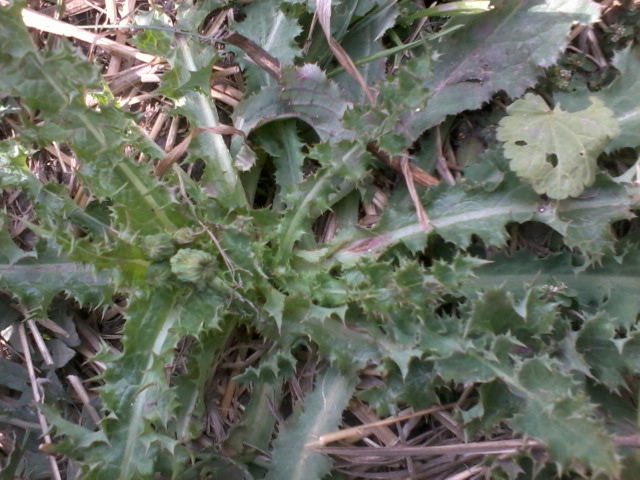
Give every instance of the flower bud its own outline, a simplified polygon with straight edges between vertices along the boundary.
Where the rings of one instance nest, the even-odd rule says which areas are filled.
[[[170,260],[171,270],[179,279],[188,282],[200,284],[205,284],[215,277],[217,269],[217,262],[216,258],[207,252],[195,249],[184,248],[179,250]]]
[[[181,245],[185,245],[191,243],[196,238],[196,234],[191,229],[187,227],[183,227],[174,232],[173,233],[173,240],[176,244]]]
[[[170,235],[163,233],[145,236],[143,237],[141,246],[146,257],[150,260],[155,261],[159,261],[167,259],[175,253],[176,249],[172,242]]]

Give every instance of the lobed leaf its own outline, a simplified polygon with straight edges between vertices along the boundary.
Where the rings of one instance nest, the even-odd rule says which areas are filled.
[[[230,152],[223,135],[214,131],[220,124],[216,108],[210,96],[211,65],[216,60],[217,52],[209,46],[189,43],[179,38],[175,57],[172,61],[172,71],[163,77],[163,83],[157,91],[175,100],[175,113],[184,115],[193,126],[204,130],[192,141],[189,152],[191,161],[199,158],[205,162],[205,168],[202,181],[212,196],[222,205],[228,208],[246,206],[246,198]]]
[[[158,462],[164,455],[169,455],[171,466],[163,468],[176,472],[180,470],[181,451],[174,436],[167,429],[167,425],[176,413],[179,403],[175,390],[170,388],[167,381],[165,367],[173,360],[173,351],[180,339],[187,334],[195,334],[205,327],[215,328],[221,300],[211,291],[185,293],[184,291],[157,288],[152,294],[141,294],[134,296],[128,309],[123,339],[124,351],[119,357],[109,358],[109,367],[102,377],[105,383],[100,389],[105,409],[111,413],[101,424],[111,446],[107,456],[103,457],[95,478],[116,478],[120,479],[145,478],[162,468]],[[89,457],[84,457],[85,468],[92,470],[93,466]],[[231,332],[227,328],[222,330],[220,338],[226,338]]]
[[[63,293],[70,295],[81,303],[99,305],[110,299],[114,292],[110,277],[110,272],[106,271],[96,274],[91,267],[69,259],[52,251],[51,247],[40,244],[37,249],[16,262],[0,262],[0,288],[8,289],[27,309],[34,309],[45,312],[55,295]]]
[[[518,372],[518,381],[527,406],[508,423],[531,437],[544,439],[552,459],[559,467],[560,471],[574,464],[576,460],[589,466],[595,474],[602,473],[615,477],[620,469],[612,439],[605,429],[602,421],[595,418],[593,406],[584,394],[575,390],[575,384],[570,375],[562,374],[552,367],[553,363],[541,358],[536,358],[523,363]]]
[[[530,187],[511,176],[492,192],[487,192],[483,185],[461,183],[455,186],[441,185],[430,189],[425,195],[425,207],[434,231],[446,240],[454,243],[462,249],[470,245],[472,235],[477,235],[490,245],[502,245],[508,237],[505,227],[510,221],[525,222],[533,217],[539,205],[539,199]],[[414,250],[421,250],[425,244],[426,236],[415,216],[415,210],[407,199],[407,192],[401,189],[394,196],[378,224],[371,231],[362,234],[363,239],[343,246],[334,254],[334,258],[342,262],[351,262],[362,256],[382,251],[400,242],[411,243]]]
[[[322,70],[317,65],[307,64],[300,67],[288,67],[283,69],[281,84],[267,87],[249,97],[238,105],[233,115],[235,127],[248,134],[258,126],[277,119],[290,118],[297,118],[312,126],[322,140],[339,139],[343,134],[341,119],[349,104],[343,97],[336,84],[328,80]]]
[[[596,160],[611,138],[615,137],[619,131],[613,112],[595,97],[591,99],[592,105],[579,112],[562,111],[558,105],[553,109],[548,107],[543,98],[530,93],[522,99],[518,100],[507,108],[508,115],[500,121],[497,136],[504,144],[505,156],[510,159],[510,166],[520,177],[532,184],[537,193],[544,194],[555,199],[564,199],[578,196],[595,181],[597,167]]]
[[[256,133],[261,145],[269,155],[273,157],[276,170],[275,176],[277,183],[281,190],[281,196],[286,197],[291,196],[294,192],[299,183],[303,181],[303,171],[302,169],[305,158],[303,151],[304,145],[299,137],[294,119],[285,120],[273,122],[263,126]],[[277,209],[281,205],[276,205]]]
[[[640,258],[635,247],[618,257],[610,256],[603,257],[599,265],[592,265],[587,268],[582,268],[583,260],[568,254],[557,254],[544,259],[537,259],[530,252],[524,251],[514,254],[510,259],[500,255],[492,258],[493,262],[476,270],[476,277],[465,286],[465,291],[472,291],[480,286],[489,287],[502,286],[512,292],[521,292],[526,285],[539,285],[553,295],[561,295],[570,294],[578,299],[582,308],[589,312],[601,308],[606,311],[612,324],[619,327],[628,328],[634,325],[640,310],[640,301],[635,294],[640,286]]]
[[[594,184],[583,192],[582,196],[578,198],[568,199],[558,202],[543,202],[538,208],[533,220],[547,224],[563,236],[564,243],[571,248],[578,248],[588,259],[587,265],[592,262],[597,262],[605,255],[613,252],[616,238],[612,227],[615,221],[634,218],[632,211],[635,207],[634,186],[613,180],[604,175],[598,175]]]
[[[233,25],[235,31],[252,40],[267,52],[280,61],[282,65],[293,63],[294,59],[301,54],[301,49],[297,43],[296,38],[301,34],[302,30],[296,18],[287,12],[287,3],[276,0],[266,0],[250,4],[244,10],[247,19]]]

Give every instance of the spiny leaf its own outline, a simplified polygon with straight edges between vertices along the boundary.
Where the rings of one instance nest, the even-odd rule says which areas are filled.
[[[0,169],[3,174],[0,178],[0,187],[4,189],[7,188],[13,188],[20,189],[24,192],[32,196],[36,196],[42,187],[41,183],[32,173],[27,165],[28,156],[33,153],[28,147],[19,143],[14,140],[3,140],[0,144]]]
[[[273,382],[262,381],[255,384],[252,393],[249,403],[245,408],[242,420],[232,427],[224,444],[226,450],[232,453],[245,451],[248,444],[262,451],[267,451],[272,439],[276,418],[273,414],[273,405],[279,405],[282,399],[282,381],[278,379]]]
[[[38,257],[35,251],[25,251],[18,247],[11,237],[7,228],[5,227],[6,219],[4,214],[0,214],[0,264],[4,264],[10,266],[22,259],[32,257]]]
[[[526,293],[524,305],[520,305],[521,308],[516,309],[515,302],[513,295],[503,289],[485,291],[480,299],[473,303],[473,309],[469,329],[481,332],[492,332],[496,334],[512,333],[515,337],[522,341],[528,340],[533,336],[549,333],[556,318],[554,314],[555,306],[539,300],[536,303],[530,289]],[[532,313],[538,314],[532,318],[527,317]]]
[[[520,344],[515,338],[508,334],[499,336],[485,335],[478,335],[477,333],[469,338],[458,338],[452,335],[445,337],[447,345],[439,352],[434,349],[431,357],[435,362],[437,372],[443,379],[448,380],[485,383],[493,381],[498,378],[508,378],[512,371],[514,362],[512,354]]]
[[[615,475],[620,469],[611,437],[607,434],[602,421],[595,418],[595,406],[590,403],[582,384],[572,373],[564,372],[560,363],[543,355],[522,361],[514,355],[520,343],[508,335],[502,335],[491,341],[487,338],[465,343],[465,348],[436,362],[438,372],[446,379],[487,383],[497,379],[504,382],[510,394],[516,397],[517,412],[510,422],[520,433],[544,440],[552,457],[561,469],[572,465],[577,461],[596,471]],[[579,447],[573,448],[576,443],[580,443]]]
[[[0,36],[0,53],[13,56],[15,58],[22,58],[29,52],[34,52],[32,39],[25,27],[22,20],[22,10],[24,7],[23,2],[15,1],[1,7],[2,15],[0,15],[0,21],[1,29],[5,34]]]
[[[425,196],[425,208],[436,233],[462,248],[469,246],[472,235],[477,235],[490,245],[502,246],[508,237],[505,227],[511,221],[525,222],[533,217],[540,200],[531,188],[510,175],[501,185],[492,192],[487,192],[483,186],[461,183],[453,187],[442,184],[429,190]],[[334,254],[336,259],[342,262],[350,262],[376,251],[382,251],[399,242],[410,243],[417,251],[425,247],[426,235],[416,218],[415,211],[405,190],[399,189],[394,195],[377,226],[366,233],[366,237],[343,247]]]
[[[620,394],[619,390],[629,388],[626,378],[638,369],[638,363],[640,348],[640,337],[637,331],[632,330],[621,333],[617,326],[606,313],[600,312],[594,316],[587,318],[580,331],[575,333],[575,349],[583,356],[584,360],[590,367],[590,376],[603,385],[611,392]]]
[[[478,431],[483,430],[489,430],[493,428],[505,418],[510,418],[522,408],[522,400],[510,394],[509,390],[503,382],[497,380],[492,382],[481,384],[478,389],[479,403],[470,409],[462,412],[462,417],[465,421],[465,430],[468,435],[473,435]]]
[[[516,428],[529,436],[542,439],[546,444],[553,460],[557,463],[561,470],[573,464],[576,460],[586,465],[596,473],[605,473],[614,477],[618,474],[620,467],[612,440],[605,430],[603,423],[595,418],[594,409],[585,394],[577,390],[577,385],[570,375],[563,374],[551,366],[554,364],[539,357],[523,363],[518,373],[519,390],[524,397],[527,405],[510,423]]]
[[[136,35],[130,42],[142,51],[162,57],[169,58],[173,53],[174,37],[168,31],[156,29],[143,29],[142,32]],[[173,26],[171,20],[168,15],[153,4],[148,12],[139,12],[134,19],[134,24],[142,26],[155,26],[169,29]]]
[[[302,30],[296,18],[288,15],[286,11],[287,7],[286,3],[278,0],[266,0],[252,3],[244,10],[247,18],[244,22],[236,23],[234,27],[235,31],[254,41],[283,64],[289,64],[302,52],[295,39],[300,35]]]
[[[305,445],[315,443],[319,436],[336,429],[355,387],[355,379],[352,374],[346,375],[342,373],[335,367],[329,367],[326,371],[317,376],[315,389],[305,400],[304,411],[292,427],[283,431],[274,444],[272,462],[265,480],[278,480],[285,478],[292,480],[320,480],[330,471],[331,462],[326,457]]]
[[[588,24],[596,21],[600,15],[600,6],[589,0],[577,0],[569,2],[555,0],[501,1],[493,10],[475,15],[457,17],[447,24],[447,27],[462,26],[438,46],[439,57],[434,67],[434,74],[426,78],[424,84],[433,94],[427,108],[417,112],[407,112],[406,118],[411,138],[415,139],[425,130],[443,121],[446,116],[466,110],[478,109],[495,92],[503,90],[511,97],[518,97],[528,88],[534,86],[539,75],[539,67],[551,66],[567,44],[569,31],[574,22]]]
[[[206,129],[214,129],[220,124],[216,108],[210,97],[210,88],[211,64],[215,61],[217,53],[208,46],[191,44],[182,39],[178,39],[176,58],[172,60],[172,71],[163,77],[163,82],[158,92],[167,95],[175,101],[175,112],[184,115],[195,126],[206,130],[195,138],[190,146],[190,154],[193,159],[201,158],[206,164],[202,181],[218,202],[227,207],[246,206],[246,199],[233,160],[222,135]]]
[[[268,383],[276,384],[279,382],[283,382],[293,377],[295,370],[296,363],[295,359],[291,353],[285,350],[282,350],[268,355],[262,359],[258,367],[251,367],[246,370],[240,375],[234,378],[237,381],[247,383],[263,384]]]
[[[112,413],[103,422],[103,429],[111,445],[108,455],[102,459],[98,478],[122,479],[143,478],[153,474],[156,462],[163,454],[168,454],[173,461],[178,461],[179,453],[175,438],[166,430],[166,426],[173,416],[178,404],[175,390],[168,388],[165,366],[173,360],[173,350],[182,336],[196,334],[206,325],[210,328],[216,328],[222,300],[212,291],[186,293],[177,289],[157,288],[153,293],[136,295],[131,300],[123,337],[124,352],[118,357],[107,356],[109,367],[103,376],[105,383],[101,390],[105,408]],[[230,334],[230,329],[226,326],[219,334],[223,339]]]
[[[573,199],[568,199],[558,202],[546,202],[538,207],[533,220],[547,224],[562,235],[565,244],[571,248],[578,248],[588,259],[587,265],[593,262],[598,262],[603,255],[613,252],[616,238],[612,227],[613,223],[620,220],[633,218],[632,209],[636,208],[634,196],[635,186],[615,181],[604,175],[597,175],[595,182],[592,186],[584,191],[581,197]]]
[[[431,55],[425,54],[409,60],[397,73],[391,73],[378,85],[379,93],[376,105],[362,104],[356,104],[351,108],[345,111],[343,122],[345,128],[354,132],[356,137],[364,143],[375,141],[380,147],[392,156],[403,154],[413,141],[412,137],[407,130],[410,126],[407,115],[411,112],[420,112],[424,110],[432,93],[423,84],[423,78],[431,74],[432,61]],[[393,141],[391,145],[386,136]]]
[[[529,220],[533,214],[538,199],[528,186],[519,183],[512,178],[508,178],[502,185],[490,194],[482,194],[480,189],[476,187],[468,188],[465,184],[452,188],[442,188],[450,191],[443,195],[438,195],[437,190],[429,191],[427,195],[427,212],[435,228],[435,232],[443,236],[448,241],[452,241],[464,249],[468,246],[472,235],[478,235],[489,245],[503,245],[507,238],[505,227],[507,223],[512,221],[523,222]],[[480,209],[476,210],[481,205]]]
[[[603,257],[599,266],[591,266],[585,269],[580,268],[582,260],[568,254],[557,254],[543,260],[535,258],[530,252],[522,251],[509,258],[498,256],[492,259],[494,263],[476,269],[476,277],[465,286],[465,291],[474,291],[481,286],[488,287],[502,286],[513,292],[524,292],[524,286],[535,284],[547,289],[549,295],[556,296],[569,294],[579,300],[582,307],[588,309],[601,308],[608,313],[610,320],[618,327],[628,328],[635,324],[637,317],[640,312],[640,300],[636,294],[640,287],[640,256],[634,247],[619,257],[608,256]]]
[[[282,190],[282,194],[285,196],[291,195],[294,191],[295,187],[303,180],[303,173],[302,168],[305,157],[302,151],[304,145],[300,140],[295,123],[294,119],[289,120],[273,122],[258,129],[256,134],[260,141],[261,146],[273,157],[276,168],[275,178],[278,185]]]
[[[280,263],[284,258],[289,258],[294,245],[302,237],[311,233],[312,222],[321,214],[352,191],[355,187],[354,180],[361,177],[366,167],[367,155],[363,146],[353,142],[343,141],[335,144],[321,143],[309,154],[326,167],[318,170],[314,175],[309,177],[289,196],[283,198],[288,208],[280,223],[278,230],[280,242],[276,259]]]
[[[327,80],[323,71],[317,65],[307,64],[300,67],[290,67],[283,69],[281,85],[270,86],[249,97],[238,105],[233,116],[235,126],[247,134],[260,125],[276,119],[289,118],[297,118],[311,125],[322,140],[327,140],[341,137],[343,133],[341,119],[349,104],[343,97],[336,84]]]
[[[113,294],[113,287],[110,281],[109,272],[104,271],[99,274],[95,274],[92,268],[71,260],[53,252],[51,246],[40,244],[35,251],[16,262],[1,262],[0,267],[0,287],[7,289],[15,295],[23,305],[30,309],[46,309],[55,295],[62,293],[70,294],[81,303],[101,304]]]
[[[595,180],[597,167],[596,160],[610,139],[618,134],[619,130],[612,111],[605,106],[601,100],[592,97],[592,105],[584,110],[577,112],[568,112],[561,110],[560,105],[551,110],[541,97],[529,93],[522,99],[518,100],[506,109],[509,115],[500,121],[497,138],[504,143],[505,155],[511,160],[510,166],[519,176],[532,184],[536,192],[557,199],[579,196],[587,186],[592,185]]]
[[[170,416],[173,393],[166,388],[166,378],[163,368],[178,340],[175,329],[179,316],[175,304],[179,296],[177,292],[159,292],[151,298],[141,298],[133,299],[126,325],[124,352],[118,359],[111,359],[110,365],[104,375],[105,384],[101,392],[105,407],[113,414],[103,421],[103,429],[113,447],[100,470],[100,478],[136,478],[153,474],[153,459],[158,453],[167,439],[162,439],[162,429],[155,434],[157,444],[150,438],[145,442],[141,441],[149,422],[153,421],[158,428]],[[149,442],[147,447],[143,444]]]
[[[48,420],[57,433],[65,436],[64,440],[56,445],[56,451],[71,456],[80,449],[90,449],[97,452],[105,453],[108,448],[108,439],[101,430],[94,432],[77,424],[68,421],[59,416],[59,412],[51,406],[44,404],[40,404],[38,408],[42,410],[46,415]]]
[[[77,51],[63,41],[56,50],[38,52],[30,41],[32,52],[6,65],[7,74],[0,79],[0,87],[4,94],[23,99],[26,105],[38,111],[34,124],[26,123],[18,128],[22,141],[43,144],[52,142],[69,143],[79,160],[81,167],[78,173],[87,189],[100,199],[109,199],[113,201],[116,228],[130,232],[156,233],[164,228],[173,229],[182,224],[180,209],[165,188],[151,174],[149,165],[140,164],[125,156],[124,150],[143,142],[130,114],[112,105],[104,104],[97,110],[87,108],[85,97],[90,88],[100,88],[97,68],[79,56]],[[10,34],[3,30],[0,36]],[[125,184],[134,188],[124,188]]]
[[[353,368],[364,368],[373,359],[379,359],[383,357],[383,348],[377,340],[367,332],[361,332],[355,331],[347,326],[346,322],[335,318],[337,315],[344,314],[345,308],[320,309],[310,303],[307,298],[293,297],[288,299],[284,314],[287,321],[282,324],[281,341],[293,342],[301,338],[307,338],[317,344],[322,357],[332,362],[339,368],[347,370]],[[381,333],[378,329],[377,336],[381,337]]]

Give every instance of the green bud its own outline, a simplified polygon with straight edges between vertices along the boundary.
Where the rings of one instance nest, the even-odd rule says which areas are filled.
[[[174,232],[173,233],[173,240],[176,244],[181,245],[185,245],[191,243],[196,238],[196,234],[188,227],[183,227]]]
[[[167,259],[175,253],[176,249],[172,242],[170,235],[162,233],[143,237],[141,246],[146,257],[150,260],[155,261],[159,261]]]
[[[170,259],[171,271],[181,280],[188,282],[200,284],[205,284],[215,277],[217,269],[217,261],[215,257],[208,253],[200,250],[185,248],[180,250]]]

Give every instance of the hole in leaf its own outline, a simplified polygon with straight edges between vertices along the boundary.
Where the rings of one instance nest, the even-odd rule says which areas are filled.
[[[526,146],[527,144],[527,142],[520,140],[515,142],[515,145],[520,146]]]
[[[547,154],[546,157],[546,161],[552,165],[554,167],[556,167],[558,164],[558,158],[556,154]]]

